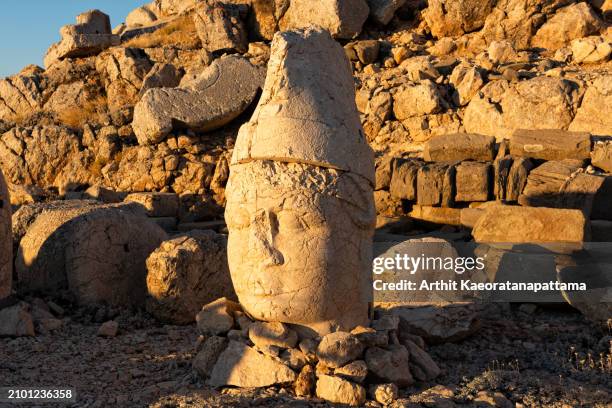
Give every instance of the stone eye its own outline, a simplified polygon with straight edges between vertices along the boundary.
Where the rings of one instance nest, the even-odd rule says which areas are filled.
[[[278,228],[280,232],[285,231],[295,231],[304,229],[306,226],[305,224],[295,212],[291,211],[281,211],[277,216],[278,224]]]

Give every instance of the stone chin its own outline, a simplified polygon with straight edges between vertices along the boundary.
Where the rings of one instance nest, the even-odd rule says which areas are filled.
[[[259,320],[284,322],[308,328],[320,334],[340,329],[347,330],[367,322],[368,303],[371,299],[371,264],[372,238],[375,216],[371,184],[364,178],[336,170],[298,163],[284,163],[272,161],[254,161],[232,166],[227,191],[226,219],[229,227],[228,258],[233,283],[240,301],[246,311]]]

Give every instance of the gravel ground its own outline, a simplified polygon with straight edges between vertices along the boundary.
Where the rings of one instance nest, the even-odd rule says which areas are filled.
[[[194,326],[162,326],[146,315],[127,313],[118,314],[105,310],[75,310],[65,318],[62,329],[32,338],[0,339],[0,386],[70,386],[76,388],[79,400],[73,407],[225,407],[270,406],[287,407],[328,406],[321,401],[294,398],[289,391],[278,387],[256,390],[229,389],[218,391],[205,387],[190,368],[198,337]],[[422,384],[403,390],[395,407],[410,407],[496,406],[505,407],[612,407],[612,330],[587,323],[581,315],[573,311],[538,308],[534,311],[513,305],[506,307],[494,307],[482,318],[482,327],[474,336],[459,343],[432,346],[428,350],[444,372],[434,383]],[[119,335],[113,338],[97,337],[97,331],[101,322],[113,317],[120,325]],[[38,404],[45,407],[62,405]],[[16,405],[0,404],[2,408]]]

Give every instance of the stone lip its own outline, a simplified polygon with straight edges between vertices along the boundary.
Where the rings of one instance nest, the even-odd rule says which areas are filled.
[[[356,173],[374,184],[374,155],[366,140],[356,108],[354,86],[346,56],[341,46],[332,39],[328,32],[317,28],[276,33],[272,44],[272,52],[263,93],[258,106],[251,120],[240,129],[232,159],[232,165],[257,160],[269,160],[304,163]]]

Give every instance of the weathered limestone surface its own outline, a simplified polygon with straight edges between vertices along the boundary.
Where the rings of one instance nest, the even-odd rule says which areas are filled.
[[[574,159],[581,160],[590,158],[591,144],[590,134],[585,132],[571,132],[560,130],[531,130],[519,129],[514,132],[510,139],[510,152],[512,156],[530,157],[535,159],[554,160]]]
[[[379,24],[386,25],[391,21],[394,16],[396,11],[406,3],[406,0],[368,0],[368,5],[370,9],[370,16],[373,20]]]
[[[480,219],[474,228],[473,235],[476,242],[501,243],[525,243],[576,242],[589,241],[590,233],[588,223],[583,213],[578,210],[509,206],[492,206],[487,208],[485,213]]]
[[[13,262],[12,223],[12,218],[11,203],[8,189],[1,170],[0,171],[0,300],[11,294],[12,286]]]
[[[451,164],[441,163],[429,163],[419,168],[417,176],[417,204],[424,206],[434,206],[451,207],[454,200],[455,192],[455,166]]]
[[[196,4],[194,20],[198,34],[202,42],[202,47],[210,52],[214,52],[224,50],[235,50],[239,52],[246,52],[248,43],[246,30],[240,17],[237,10],[215,0],[206,0]]]
[[[178,195],[171,193],[131,193],[123,200],[126,202],[132,202],[141,205],[149,217],[175,217],[178,215],[179,207],[179,199]]]
[[[147,91],[135,107],[133,129],[141,145],[156,144],[162,141],[175,128],[187,128],[204,132],[216,129],[232,121],[242,113],[253,103],[262,83],[262,73],[245,58],[234,56],[227,56],[214,61],[212,65],[203,71],[195,82],[184,88],[158,88]]]
[[[568,159],[560,161],[549,161],[544,163],[531,171],[527,179],[527,183],[522,194],[518,198],[520,205],[551,207],[556,207],[560,192],[562,188],[570,178],[574,174],[582,168],[582,161]]]
[[[543,26],[538,29],[531,42],[533,47],[540,47],[553,50],[560,48],[570,43],[573,39],[585,37],[594,33],[601,27],[601,21],[587,2],[580,2],[568,6],[557,11]]]
[[[322,375],[318,377],[316,388],[316,393],[317,397],[322,398],[330,402],[338,404],[345,404],[351,406],[363,406],[366,400],[366,391],[364,387],[341,378],[334,376],[326,375]]]
[[[139,208],[123,205],[117,206],[103,205],[51,210],[40,214],[21,241],[16,262],[16,268],[20,289],[57,295],[66,290],[81,304],[93,304],[103,302],[113,305],[143,305],[146,292],[146,273],[145,260],[168,236],[158,226],[147,219]]]
[[[202,305],[222,297],[235,298],[228,267],[226,250],[227,242],[225,237],[212,231],[196,230],[162,243],[147,259],[147,286],[150,297],[147,301],[147,310],[157,318],[168,323],[179,324],[188,324],[193,322],[196,314],[200,311]]]
[[[417,195],[417,176],[419,168],[423,165],[423,162],[416,160],[408,160],[396,159],[393,163],[392,174],[389,189],[392,198],[398,199],[415,200]]]
[[[594,147],[593,151],[591,153],[591,161],[592,165],[601,169],[608,173],[612,173],[612,144],[597,143]]]
[[[112,34],[109,16],[98,10],[92,10],[81,14],[76,17],[77,24],[63,26],[60,31],[62,38],[60,42],[52,45],[47,52],[45,59],[45,65],[48,69],[53,63],[65,58],[84,57],[94,55],[113,45],[119,45],[119,37]]]
[[[460,0],[454,1],[435,0],[428,2],[429,6],[425,11],[424,18],[431,30],[432,34],[436,37],[444,37],[461,35],[467,33],[480,29],[484,26],[486,17],[490,14],[495,4],[494,0]]]
[[[492,161],[495,154],[495,137],[483,135],[458,133],[459,134],[451,134],[436,136],[432,138],[425,144],[423,154],[426,161],[447,162],[468,160],[487,161]]]
[[[488,201],[491,191],[492,169],[490,163],[472,162],[463,162],[456,167],[455,183],[456,187],[455,201],[462,202],[469,202]]]
[[[220,354],[216,363],[211,372],[210,377],[206,384],[213,386],[224,386],[228,385],[247,388],[264,387],[276,384],[282,384],[294,382],[297,376],[290,368],[266,355],[262,354],[242,343],[234,341],[230,341],[226,349]]]
[[[267,160],[296,161],[353,172],[374,183],[373,154],[365,139],[355,105],[354,87],[345,53],[341,46],[332,40],[324,30],[310,29],[279,33],[274,38],[265,86],[258,106],[251,120],[241,128],[232,159],[232,164],[255,160]],[[325,83],[327,87],[321,88],[320,83]]]
[[[284,31],[303,28],[314,25],[329,31],[334,38],[345,39],[350,39],[357,36],[361,31],[362,27],[368,16],[369,10],[366,0],[323,0],[316,2],[309,0],[292,0],[279,23],[280,29]]]
[[[367,321],[368,299],[371,295],[370,257],[375,214],[373,198],[374,170],[373,154],[364,137],[355,105],[355,96],[344,50],[325,32],[317,28],[275,34],[272,46],[272,53],[263,94],[251,121],[241,128],[236,142],[227,189],[226,219],[229,227],[228,257],[232,279],[240,302],[248,314],[260,320],[293,323],[323,334],[340,329],[348,330]]]
[[[612,75],[606,75],[596,78],[593,82],[587,89],[574,118],[569,127],[569,131],[576,131],[589,132],[595,135],[602,136],[612,136]]]

